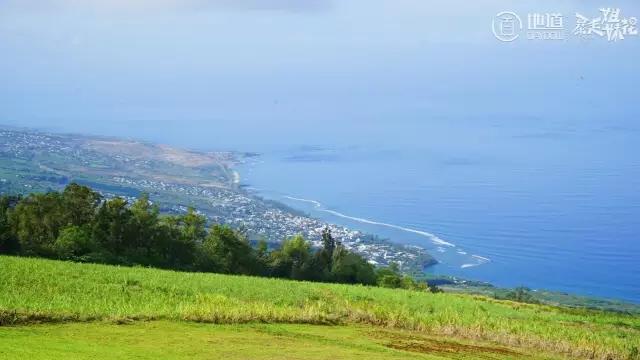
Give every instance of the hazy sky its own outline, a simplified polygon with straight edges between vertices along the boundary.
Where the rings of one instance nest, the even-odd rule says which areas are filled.
[[[640,16],[639,1],[529,1],[525,1],[313,0],[266,0],[184,1],[172,0],[106,1],[78,0],[0,1],[0,123],[86,133],[131,136],[200,148],[257,148],[267,145],[309,143],[370,144],[392,136],[413,145],[431,138],[427,132],[439,122],[468,124],[477,118],[494,118],[505,122],[598,119],[616,124],[636,120],[639,108],[637,86],[640,79],[640,36],[613,43],[600,38],[579,42],[572,34],[576,11],[595,18],[601,6],[621,7],[623,17]],[[564,15],[568,41],[531,41],[521,38],[511,43],[498,42],[491,31],[491,21],[497,12],[515,10],[526,20],[527,12],[559,12]]]

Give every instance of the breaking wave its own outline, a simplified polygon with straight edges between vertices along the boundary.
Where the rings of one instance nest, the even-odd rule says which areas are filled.
[[[313,204],[319,210],[336,216],[355,221],[368,224],[382,226],[416,234],[426,237],[435,244],[444,246],[455,247],[455,245],[440,238],[436,235],[428,232],[422,231],[387,223],[351,216],[332,210],[322,208],[322,204],[320,202],[313,200],[288,196],[284,197],[291,200],[305,202]]]
[[[313,200],[306,199],[293,197],[291,196],[283,196],[286,198],[292,200],[303,202],[311,203],[315,205],[315,206],[319,208],[323,205],[320,202]]]
[[[285,195],[284,198],[296,201],[312,204],[318,211],[322,211],[339,217],[362,223],[386,227],[398,230],[417,234],[427,238],[434,244],[438,245],[436,251],[443,254],[446,250],[444,246],[453,248],[457,245],[446,241],[434,234],[424,231],[409,228],[397,225],[372,220],[358,217],[350,216],[337,211],[324,208],[322,204],[318,201],[310,199],[301,198]],[[487,263],[491,261],[490,259],[479,255],[472,255],[469,256],[474,262],[461,264],[459,268],[469,268],[479,266]],[[459,248],[456,252],[460,255],[467,256],[467,252]]]
[[[482,256],[476,255],[472,255],[470,256],[476,260],[476,263],[467,263],[460,266],[462,268],[467,268],[479,266],[491,261],[490,259]]]

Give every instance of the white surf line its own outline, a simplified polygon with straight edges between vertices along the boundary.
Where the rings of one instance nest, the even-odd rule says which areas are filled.
[[[491,261],[490,259],[482,256],[476,255],[471,255],[471,257],[479,261],[473,264],[464,264],[459,267],[463,268],[466,268],[479,266],[487,263]]]
[[[344,218],[363,223],[374,225],[383,226],[403,231],[417,234],[426,237],[436,244],[451,247],[455,247],[455,245],[444,240],[440,238],[434,234],[427,232],[404,227],[392,224],[370,220],[362,218],[350,216],[333,210],[326,209],[322,209],[322,204],[318,201],[288,196],[284,197],[293,200],[305,202],[314,204],[319,210],[332,214],[336,216]]]
[[[428,232],[408,228],[397,225],[356,217],[346,215],[337,211],[322,208],[322,204],[318,201],[309,199],[299,198],[285,195],[284,197],[293,200],[313,204],[318,210],[332,214],[336,216],[363,223],[387,227],[424,236],[430,239],[434,243],[438,245],[453,247],[457,246],[440,238],[436,235]],[[476,263],[466,263],[459,266],[462,268],[467,268],[479,266],[487,263],[491,261],[490,259],[479,255],[472,254],[471,257],[476,260]],[[467,255],[467,252],[461,249],[456,252],[461,255]],[[442,247],[438,247],[436,251],[444,253],[445,249]]]
[[[283,196],[286,198],[297,201],[311,203],[315,205],[315,206],[319,208],[323,205],[320,202],[313,200],[306,199],[293,197],[291,196]]]
[[[488,258],[477,255],[470,255],[473,257],[482,261],[487,262],[491,260]]]
[[[360,222],[375,225],[383,226],[407,232],[409,232],[424,236],[428,238],[435,244],[452,247],[455,247],[455,245],[440,238],[434,234],[427,232],[408,228],[392,224],[374,221],[362,218],[354,217],[346,215],[336,211],[325,209],[321,209],[321,211],[327,212],[337,216]]]
[[[424,236],[430,239],[434,244],[442,245],[435,251],[442,253],[446,252],[442,246],[456,247],[455,245],[439,238],[437,235],[427,232],[404,227],[392,224],[356,217],[346,215],[337,211],[322,208],[322,204],[315,200],[300,198],[289,196],[283,196],[286,198],[297,201],[306,202],[314,205],[317,209],[334,215],[340,217],[363,223],[387,227]],[[491,261],[489,258],[473,254],[469,256],[477,261],[474,263],[466,263],[459,266],[464,269],[465,268],[476,267],[487,263]],[[461,255],[467,255],[467,252],[461,249],[456,252]]]

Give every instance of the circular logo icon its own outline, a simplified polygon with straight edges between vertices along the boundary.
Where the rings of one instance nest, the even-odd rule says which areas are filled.
[[[497,14],[494,18],[492,24],[492,28],[494,36],[499,40],[505,42],[509,42],[513,41],[519,37],[522,29],[522,22],[520,18],[516,13],[508,11],[504,11]]]

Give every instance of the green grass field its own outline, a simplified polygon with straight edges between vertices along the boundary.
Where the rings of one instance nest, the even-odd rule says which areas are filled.
[[[293,359],[356,358],[379,359],[396,358],[553,358],[551,354],[581,358],[638,359],[640,346],[640,316],[513,303],[459,294],[435,294],[369,287],[298,282],[283,280],[211,274],[184,273],[142,268],[130,268],[0,256],[0,358],[46,358],[157,358],[160,353],[163,358],[289,358]]]
[[[45,359],[127,359],[223,359],[227,360],[244,359],[352,359],[375,360],[392,359],[525,359],[538,360],[559,358],[552,355],[476,341],[463,341],[440,337],[430,336],[416,332],[374,328],[365,326],[334,326],[290,324],[257,324],[223,325],[182,322],[154,321],[150,322],[139,322],[129,325],[118,325],[111,323],[76,323],[11,327],[0,327],[0,359],[13,358],[34,360]]]
[[[183,322],[153,321],[122,325],[110,323],[75,323],[10,327],[0,327],[0,359],[13,358],[34,360],[49,359],[221,359],[229,360],[242,359],[361,359],[365,360],[424,359],[559,359],[553,356],[477,341],[463,341],[425,335],[421,333],[387,329],[381,330],[367,326],[335,326],[288,324],[255,324],[223,325]]]

